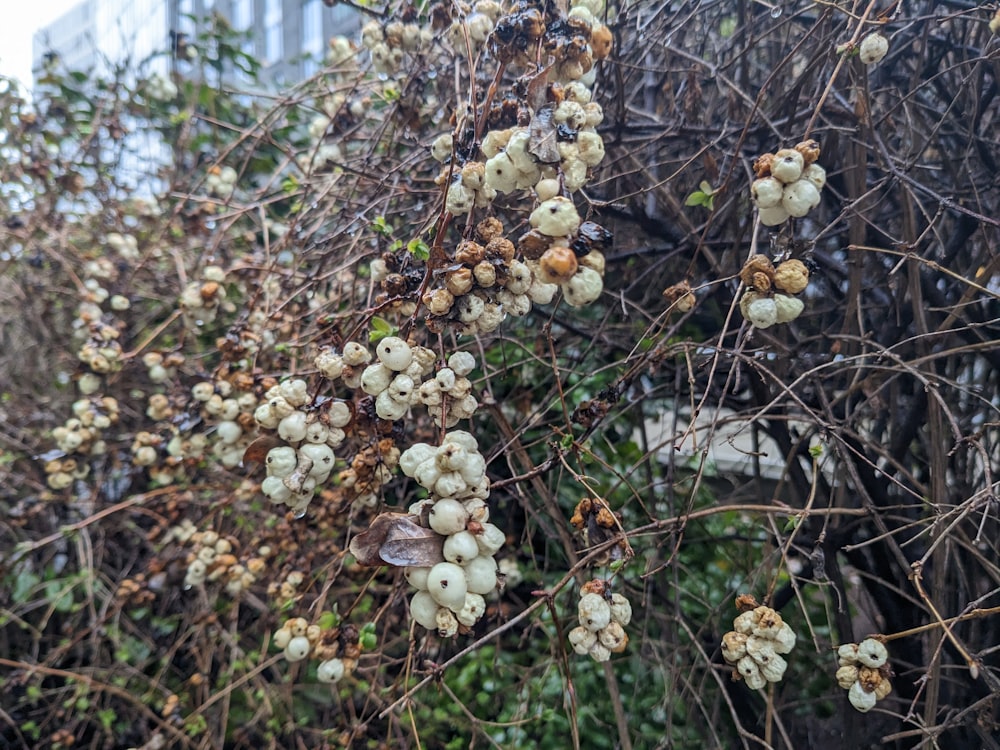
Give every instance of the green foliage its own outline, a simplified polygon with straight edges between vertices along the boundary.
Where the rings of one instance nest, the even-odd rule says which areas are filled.
[[[710,211],[714,210],[714,201],[717,191],[706,181],[702,181],[699,185],[699,189],[693,192],[685,199],[685,206],[701,206]]]

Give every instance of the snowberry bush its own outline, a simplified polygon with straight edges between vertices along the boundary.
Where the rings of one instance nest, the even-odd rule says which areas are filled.
[[[844,690],[857,710],[900,724],[837,724],[856,747],[932,726],[941,744],[974,745],[968,706],[986,706],[994,682],[995,440],[995,179],[988,11],[944,15],[925,1],[886,10],[732,8],[730,3],[478,2],[323,4],[358,13],[356,31],[332,38],[311,79],[269,91],[242,35],[218,15],[175,39],[173,53],[98,81],[48,65],[31,104],[0,81],[0,373],[0,584],[5,746],[424,746],[451,743],[519,747],[781,744],[806,745]],[[724,611],[734,590],[762,590],[765,606],[740,596],[736,620]],[[885,644],[893,642],[893,662],[927,678],[894,678]],[[853,644],[857,626],[886,633]],[[827,658],[840,641],[835,677]],[[990,735],[989,711],[974,725]]]

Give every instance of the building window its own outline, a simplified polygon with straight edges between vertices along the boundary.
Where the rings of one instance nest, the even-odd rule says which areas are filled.
[[[303,57],[303,76],[308,77],[316,72],[323,50],[323,31],[322,4],[321,0],[305,0],[302,9],[301,38]]]
[[[232,14],[233,26],[236,31],[246,34],[244,41],[240,45],[242,51],[246,54],[251,57],[255,55],[255,50],[252,32],[254,24],[254,0],[234,0],[232,8]]]
[[[266,0],[265,11],[265,60],[269,65],[279,61],[283,55],[283,16],[281,0]]]
[[[241,31],[245,31],[251,28],[254,22],[254,13],[253,0],[234,0],[232,9],[233,15],[233,25],[236,30]]]

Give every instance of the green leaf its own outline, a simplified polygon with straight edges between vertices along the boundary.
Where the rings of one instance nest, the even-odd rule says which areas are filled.
[[[385,338],[394,334],[397,330],[387,321],[378,317],[373,317],[371,322],[372,328],[369,334],[369,339],[370,343],[375,343]]]
[[[394,227],[390,224],[388,224],[383,216],[378,216],[372,221],[371,226],[372,230],[378,234],[389,236],[394,232]]]
[[[341,621],[339,614],[335,611],[325,611],[320,616],[317,623],[321,629],[327,629],[335,627],[339,625]]]
[[[430,247],[423,241],[415,238],[409,241],[407,245],[407,249],[417,260],[425,261],[430,257]]]
[[[26,602],[28,597],[40,580],[37,575],[30,573],[20,573],[15,579],[12,594],[13,601],[20,604]]]
[[[823,452],[823,445],[818,443],[809,447],[809,453],[813,458],[817,458],[821,456]]]
[[[359,644],[363,651],[373,651],[377,646],[377,640],[376,627],[373,622],[368,622],[363,625],[360,633]]]
[[[699,190],[694,191],[685,199],[685,206],[702,206],[711,211],[714,207],[714,196],[717,191],[706,181],[702,181],[699,186]]]

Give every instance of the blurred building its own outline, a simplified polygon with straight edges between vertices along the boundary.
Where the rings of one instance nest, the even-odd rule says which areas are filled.
[[[120,66],[135,75],[147,76],[175,72],[181,76],[215,73],[210,67],[192,64],[183,56],[186,45],[197,44],[198,33],[213,13],[223,16],[235,31],[248,31],[242,50],[261,63],[258,87],[276,88],[299,81],[317,72],[325,55],[329,38],[336,34],[353,35],[361,25],[357,12],[346,6],[327,7],[322,0],[83,0],[60,18],[36,32],[33,38],[33,75],[36,81],[49,65],[60,71],[81,71],[105,75]],[[157,184],[149,181],[150,166],[167,162],[171,152],[156,133],[132,127],[126,116],[122,123],[129,132],[116,171],[122,182],[144,193],[156,192]],[[237,88],[248,85],[247,77],[236,67],[222,73],[222,80]]]
[[[177,42],[195,40],[201,20],[213,13],[220,13],[234,29],[251,31],[243,50],[263,63],[262,78],[267,83],[295,82],[309,76],[317,70],[324,56],[328,39],[335,34],[353,34],[360,25],[359,15],[352,8],[338,4],[328,8],[322,0],[82,0],[79,4],[52,23],[36,32],[33,39],[33,70],[36,77],[46,64],[57,64],[64,69],[102,72],[117,64],[128,63],[128,68],[165,72],[172,68],[170,51],[177,48]]]

